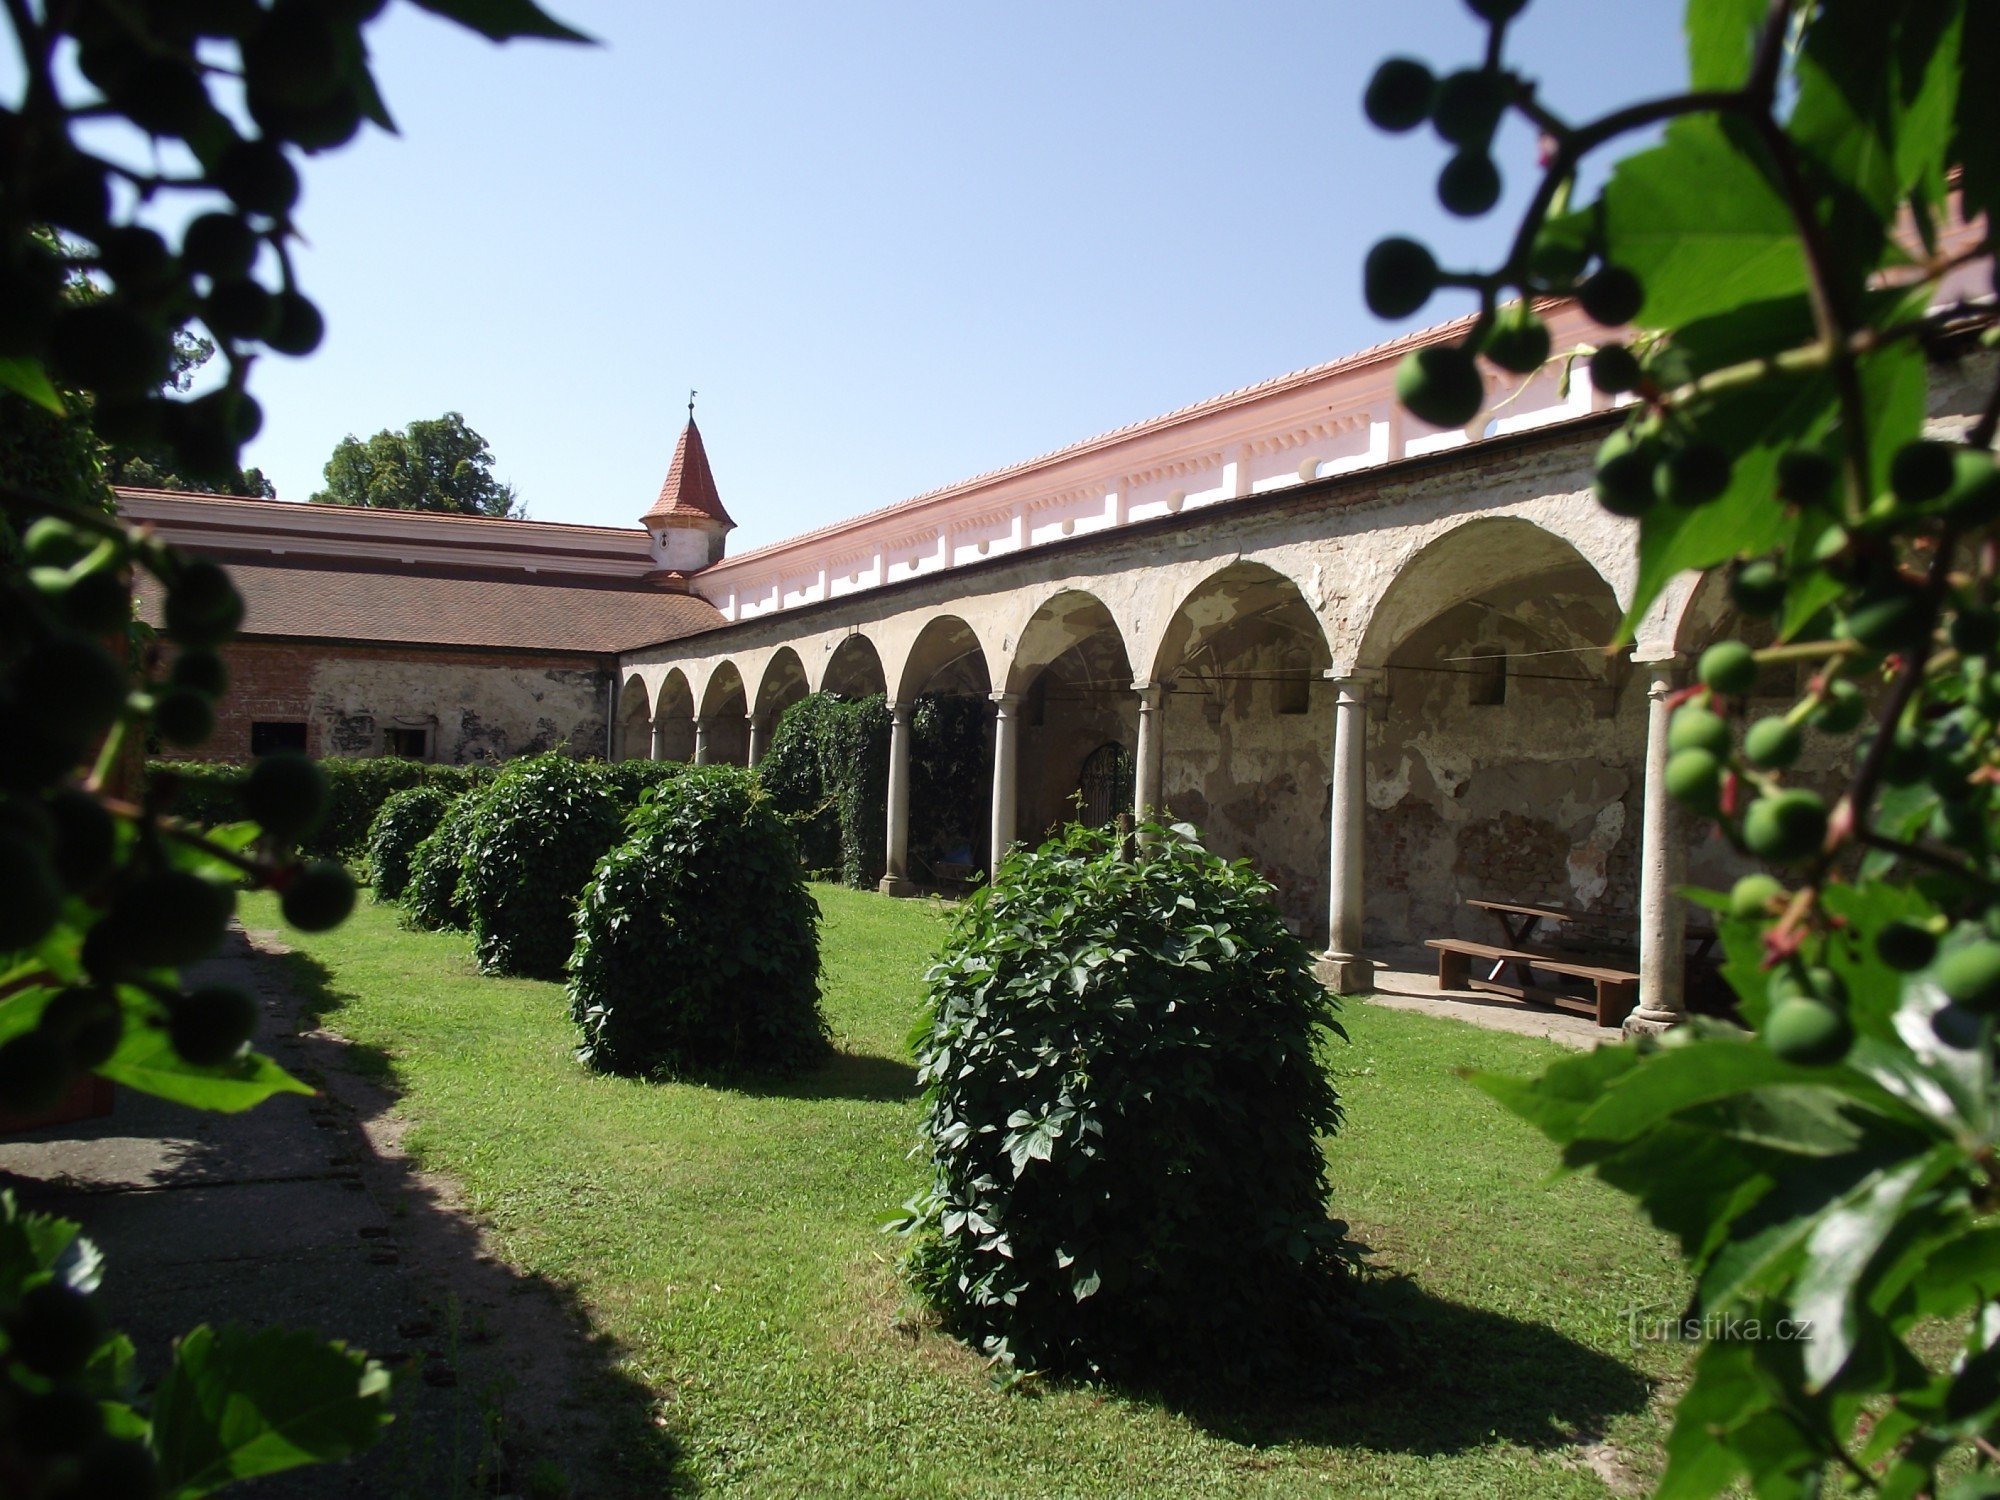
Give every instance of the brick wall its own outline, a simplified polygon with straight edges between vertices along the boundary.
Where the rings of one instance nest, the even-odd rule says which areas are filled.
[[[318,756],[384,754],[386,732],[399,727],[424,730],[431,760],[455,764],[563,748],[576,755],[602,755],[610,671],[594,657],[466,650],[426,650],[319,642],[240,640],[223,649],[230,676],[230,689],[218,706],[218,728],[199,758],[223,761],[247,761],[252,751],[252,725],[259,723],[305,723],[308,753]]]

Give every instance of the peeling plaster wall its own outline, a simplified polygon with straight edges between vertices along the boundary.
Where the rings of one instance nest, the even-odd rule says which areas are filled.
[[[1129,694],[1088,693],[1074,686],[1051,679],[1042,708],[1042,723],[1032,722],[1031,708],[1019,731],[1017,782],[1017,831],[1023,841],[1038,841],[1076,816],[1075,800],[1085,760],[1105,743],[1119,742],[1130,755],[1137,749],[1137,701]]]
[[[603,756],[611,663],[589,657],[486,650],[446,650],[252,638],[232,641],[222,648],[231,683],[219,704],[216,735],[200,749],[204,759],[237,763],[251,759],[253,727],[261,723],[304,723],[308,753],[317,756],[381,754],[390,727],[429,729],[431,759],[447,763],[502,758],[554,747],[580,757]]]
[[[1499,934],[1490,916],[1464,906],[1467,897],[1554,904],[1631,916],[1636,910],[1646,707],[1643,679],[1579,643],[1604,638],[1611,604],[1566,594],[1553,578],[1472,604],[1455,605],[1413,633],[1391,658],[1369,741],[1365,943],[1381,947],[1450,934],[1488,941]],[[1504,702],[1476,702],[1484,677],[1470,658],[1480,649],[1508,652]]]
[[[609,673],[590,668],[469,665],[444,661],[378,661],[330,655],[313,664],[306,689],[308,720],[323,737],[323,755],[370,755],[382,752],[382,730],[391,727],[430,727],[432,760],[460,764],[559,750],[577,757],[601,757],[605,750],[605,718]]]

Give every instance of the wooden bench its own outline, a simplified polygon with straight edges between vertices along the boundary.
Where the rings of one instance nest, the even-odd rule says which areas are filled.
[[[1527,948],[1513,948],[1454,938],[1428,939],[1425,945],[1438,951],[1438,983],[1441,990],[1481,990],[1562,1008],[1593,1016],[1599,1026],[1618,1027],[1637,1004],[1638,973],[1584,961],[1577,956]],[[1595,1001],[1534,982],[1536,969],[1587,982],[1595,989]],[[1492,964],[1490,977],[1474,977],[1469,970],[1474,958]],[[1518,983],[1499,977],[1508,969],[1516,970]]]

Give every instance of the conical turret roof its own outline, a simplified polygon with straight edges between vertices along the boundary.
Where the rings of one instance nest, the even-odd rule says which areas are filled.
[[[698,428],[691,416],[678,441],[667,476],[655,504],[641,517],[642,525],[662,520],[685,522],[700,520],[718,523],[723,530],[734,529],[735,524],[723,507]]]

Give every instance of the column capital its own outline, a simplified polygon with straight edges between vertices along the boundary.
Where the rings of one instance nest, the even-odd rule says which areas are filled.
[[[988,699],[1003,713],[1009,712],[1019,704],[1024,696],[1022,693],[1004,690],[989,692]]]
[[[707,727],[709,721],[707,717],[696,713],[692,718],[692,722],[696,730],[699,731]]]
[[[893,721],[907,725],[911,718],[913,711],[913,702],[891,700],[887,702],[886,706],[892,717]]]
[[[1144,680],[1134,680],[1131,685],[1134,692],[1139,696],[1142,707],[1153,708],[1158,706],[1166,690],[1165,684],[1156,681]]]

